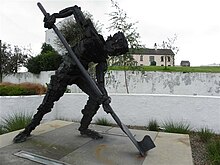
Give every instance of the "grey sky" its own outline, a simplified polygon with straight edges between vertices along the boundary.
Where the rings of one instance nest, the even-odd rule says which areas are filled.
[[[181,60],[189,60],[193,66],[216,63],[220,64],[220,53],[217,51],[220,43],[220,24],[219,19],[220,13],[218,0],[186,0],[182,1],[178,0],[137,0],[133,1],[129,0],[118,0],[119,5],[128,15],[133,23],[134,22],[138,21],[137,30],[140,34],[142,43],[148,48],[153,48],[154,43],[160,44],[169,37],[173,37],[176,33],[178,37],[176,44],[180,50],[176,57],[176,65],[179,65]],[[40,52],[40,48],[45,39],[45,29],[42,22],[43,16],[41,12],[36,5],[38,1],[34,0],[1,0],[0,5],[0,39],[4,42],[10,43],[14,45],[25,46],[31,46],[31,47],[36,55]],[[95,20],[104,24],[103,30],[104,32],[104,38],[111,33],[104,29],[109,26],[108,22],[109,18],[107,14],[112,10],[110,0],[39,0],[49,13],[57,12],[62,9],[76,4],[84,10],[89,11],[93,16]]]

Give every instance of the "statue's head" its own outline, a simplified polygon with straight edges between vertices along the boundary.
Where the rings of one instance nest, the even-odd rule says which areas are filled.
[[[122,32],[118,32],[113,35],[114,36],[109,36],[106,41],[105,48],[106,51],[109,56],[118,56],[124,54],[129,51],[128,48],[128,43],[123,33]]]

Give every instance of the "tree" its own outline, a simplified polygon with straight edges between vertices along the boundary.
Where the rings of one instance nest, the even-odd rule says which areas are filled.
[[[0,58],[1,62],[0,71],[0,81],[2,81],[2,75],[5,74],[5,75],[13,73],[17,73],[19,68],[26,65],[26,64],[28,60],[31,56],[31,49],[21,48],[17,46],[12,46],[9,44],[3,43],[3,45],[0,41]]]
[[[70,46],[72,47],[84,37],[83,29],[78,25],[73,17],[68,17],[70,18],[67,18],[61,22],[59,24],[59,29],[60,31],[63,35]],[[88,12],[83,11],[83,13],[86,19],[90,19],[92,22],[96,30],[100,33],[101,31],[101,27],[102,27],[100,23],[99,22],[95,22],[91,14]],[[55,39],[55,43],[59,49],[59,51],[65,52],[66,50],[59,38],[58,37]]]
[[[133,50],[138,49],[143,47],[143,45],[140,45],[140,40],[139,42],[140,36],[140,35],[137,31],[137,30],[136,26],[137,22],[133,23],[134,22],[129,22],[129,17],[128,17],[126,12],[120,8],[118,3],[116,1],[112,0],[111,0],[112,6],[115,10],[109,14],[110,18],[110,26],[108,27],[109,31],[120,31],[124,33],[126,38],[128,41],[129,47],[131,51],[131,52],[125,54],[121,56],[109,58],[109,64],[112,65],[120,65],[125,67],[126,66],[134,66],[136,63],[133,57],[132,52]],[[127,82],[127,78],[126,71],[124,68],[125,78],[125,84],[127,92],[128,94],[129,92]]]
[[[58,54],[58,52],[54,50],[54,49],[51,45],[44,43],[41,48],[42,49],[40,54],[35,57],[30,58],[28,61],[27,65],[28,71],[35,74],[39,74],[42,71],[46,71],[57,70],[57,69],[62,61],[62,57]]]
[[[55,50],[50,44],[44,43],[43,43],[41,47],[41,51],[40,54],[46,53],[49,52],[55,52]]]
[[[175,33],[174,36],[170,38],[167,38],[167,41],[163,41],[162,45],[159,47],[162,47],[164,49],[171,49],[175,55],[179,52],[179,48],[176,46],[175,45],[175,44],[177,40],[177,36]],[[167,56],[165,56],[165,69],[167,66]],[[173,65],[174,67],[175,61],[175,56],[172,56]]]

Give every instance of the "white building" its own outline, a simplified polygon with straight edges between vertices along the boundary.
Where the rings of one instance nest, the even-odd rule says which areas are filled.
[[[138,66],[148,66],[152,65],[161,66],[174,66],[175,64],[175,55],[171,49],[157,49],[156,43],[154,49],[144,48],[139,49],[135,50],[133,56],[136,61]]]

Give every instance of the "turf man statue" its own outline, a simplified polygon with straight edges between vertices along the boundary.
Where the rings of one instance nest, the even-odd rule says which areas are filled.
[[[118,56],[127,52],[128,50],[128,44],[126,39],[123,33],[119,32],[113,35],[108,37],[106,42],[101,35],[97,33],[90,19],[85,19],[81,11],[80,7],[76,6],[67,8],[51,15],[48,14],[44,19],[44,27],[50,29],[56,21],[56,18],[64,18],[69,16],[74,15],[76,22],[80,25],[83,30],[84,36],[81,41],[76,44],[72,49],[83,66],[87,70],[90,62],[96,63],[96,82],[103,95],[101,98],[96,96],[83,76],[77,66],[70,62],[68,58],[64,58],[63,62],[55,73],[56,74],[51,76],[50,84],[49,84],[47,92],[41,104],[37,109],[37,113],[34,115],[32,120],[30,124],[26,126],[26,128],[15,137],[13,141],[16,143],[25,141],[29,137],[31,133],[39,124],[45,114],[51,111],[52,107],[54,106],[54,102],[59,100],[63,95],[66,89],[67,85],[75,84],[84,92],[89,96],[86,104],[82,112],[83,116],[81,120],[79,130],[81,135],[85,135],[90,137],[94,139],[98,139],[102,138],[102,135],[95,131],[88,128],[91,122],[93,117],[98,110],[101,104],[110,103],[111,99],[108,95],[104,85],[105,84],[104,79],[105,72],[107,71],[107,62],[108,56]]]

